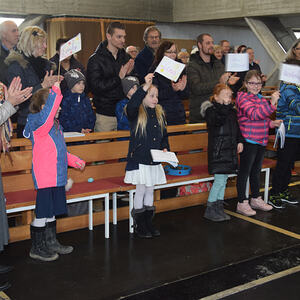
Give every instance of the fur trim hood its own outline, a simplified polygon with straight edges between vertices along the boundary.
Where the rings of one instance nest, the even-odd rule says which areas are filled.
[[[16,62],[25,70],[29,63],[25,58],[23,54],[17,51],[14,50],[10,52],[10,53],[5,60],[5,64],[9,66],[10,65],[15,62]],[[57,68],[55,63],[47,60],[49,63],[51,67],[51,70],[55,71]],[[46,60],[45,58],[44,60]]]
[[[203,118],[205,118],[206,111],[208,108],[213,106],[213,103],[207,100],[208,101],[203,102],[200,108],[200,113]]]

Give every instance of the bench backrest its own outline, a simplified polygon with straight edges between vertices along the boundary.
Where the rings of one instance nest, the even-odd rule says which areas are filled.
[[[129,137],[129,131],[116,131],[114,132],[91,133],[83,137],[66,138],[67,147],[69,152],[85,160],[87,164],[84,171],[77,170],[73,168],[69,168],[69,176],[76,182],[83,182],[88,180],[88,178],[99,179],[124,176],[125,172],[126,158],[128,150],[128,140],[119,140],[120,137]],[[26,139],[12,139],[12,148],[10,155],[4,154],[1,155],[1,163],[4,191],[9,192],[22,190],[33,189],[33,183],[31,173],[31,166],[32,154],[30,141]],[[171,150],[177,153],[180,163],[192,166],[202,163],[206,163],[207,139],[206,124],[187,124],[185,125],[168,126],[168,131],[170,135],[169,140]]]

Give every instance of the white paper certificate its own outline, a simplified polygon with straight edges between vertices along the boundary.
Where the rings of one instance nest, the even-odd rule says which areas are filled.
[[[248,53],[236,54],[230,53],[225,55],[225,71],[228,72],[239,72],[248,71],[249,69],[249,57]]]
[[[76,53],[81,50],[81,34],[79,33],[78,35],[71,39],[67,42],[61,46],[60,51],[60,56],[59,61],[61,61],[70,56]]]
[[[173,152],[165,152],[161,150],[153,149],[150,150],[152,157],[153,161],[156,162],[165,162],[170,164],[174,167],[177,167],[178,163],[179,162],[175,153]]]
[[[165,56],[164,56],[160,63],[157,67],[155,71],[156,72],[173,81],[176,82],[181,74],[185,67],[185,64],[184,64],[177,62],[176,61]]]
[[[289,64],[282,64],[280,70],[279,80],[284,81],[289,83],[300,84],[300,66]]]

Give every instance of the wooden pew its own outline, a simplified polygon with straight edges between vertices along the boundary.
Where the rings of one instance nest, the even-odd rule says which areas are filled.
[[[129,215],[128,207],[117,208],[116,193],[120,191],[126,191],[130,193],[131,205],[135,186],[128,185],[123,182],[125,171],[126,159],[128,148],[128,140],[119,140],[120,137],[129,137],[129,131],[117,131],[87,134],[83,137],[66,138],[69,151],[85,160],[88,164],[83,172],[70,168],[68,174],[75,182],[72,188],[67,194],[68,202],[79,201],[89,201],[90,214],[75,217],[59,218],[57,222],[58,231],[67,231],[86,227],[105,223],[105,236],[109,237],[109,219],[113,218],[113,223],[117,224],[117,219],[128,219]],[[157,208],[157,212],[171,210],[206,203],[209,193],[204,193],[165,199],[160,199],[160,189],[173,186],[178,186],[207,180],[213,178],[207,172],[207,141],[206,124],[188,124],[168,127],[168,133],[177,133],[169,137],[171,150],[177,152],[180,163],[192,166],[192,173],[187,176],[167,176],[167,185],[157,186],[155,194],[155,204]],[[35,196],[31,174],[31,142],[26,139],[12,139],[11,161],[7,155],[2,155],[1,162],[4,189],[7,200],[7,213],[23,211],[23,225],[10,228],[11,241],[15,241],[29,238],[29,225],[32,220],[32,212],[34,208]],[[105,198],[105,211],[92,213],[92,201],[96,198]],[[264,169],[266,173],[266,182],[268,185],[268,176],[270,168],[275,163],[267,159],[264,163]],[[227,187],[225,196],[230,197],[237,196],[235,187]],[[113,203],[113,210],[109,210],[109,193],[112,197]],[[88,142],[84,144],[74,144],[74,142]],[[93,178],[93,182],[89,183],[88,178]],[[111,142],[102,142],[107,139]]]

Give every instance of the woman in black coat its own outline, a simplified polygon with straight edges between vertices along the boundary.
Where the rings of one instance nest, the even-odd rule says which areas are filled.
[[[7,75],[7,82],[10,84],[14,77],[18,76],[21,78],[22,88],[33,87],[32,93],[33,93],[42,88],[49,88],[57,81],[64,78],[53,75],[53,72],[56,68],[55,64],[44,58],[43,59],[47,46],[47,37],[44,30],[37,26],[28,26],[22,31],[17,47],[17,51],[11,51],[5,61],[8,66]],[[17,121],[17,137],[23,138],[23,130],[27,120],[27,116],[29,112],[29,107],[30,99],[22,103],[19,107]]]
[[[155,77],[153,79],[153,84],[157,86],[159,92],[158,96],[159,100],[159,104],[163,107],[168,125],[177,125],[186,123],[186,117],[184,107],[182,101],[183,100],[188,98],[187,80],[186,75],[184,70],[179,79],[176,83],[163,76],[158,73],[155,73]],[[150,69],[150,73],[153,73],[163,58],[165,56],[166,56],[176,61],[177,53],[176,45],[172,42],[168,41],[164,41],[160,46],[157,51],[155,57],[153,65]]]

